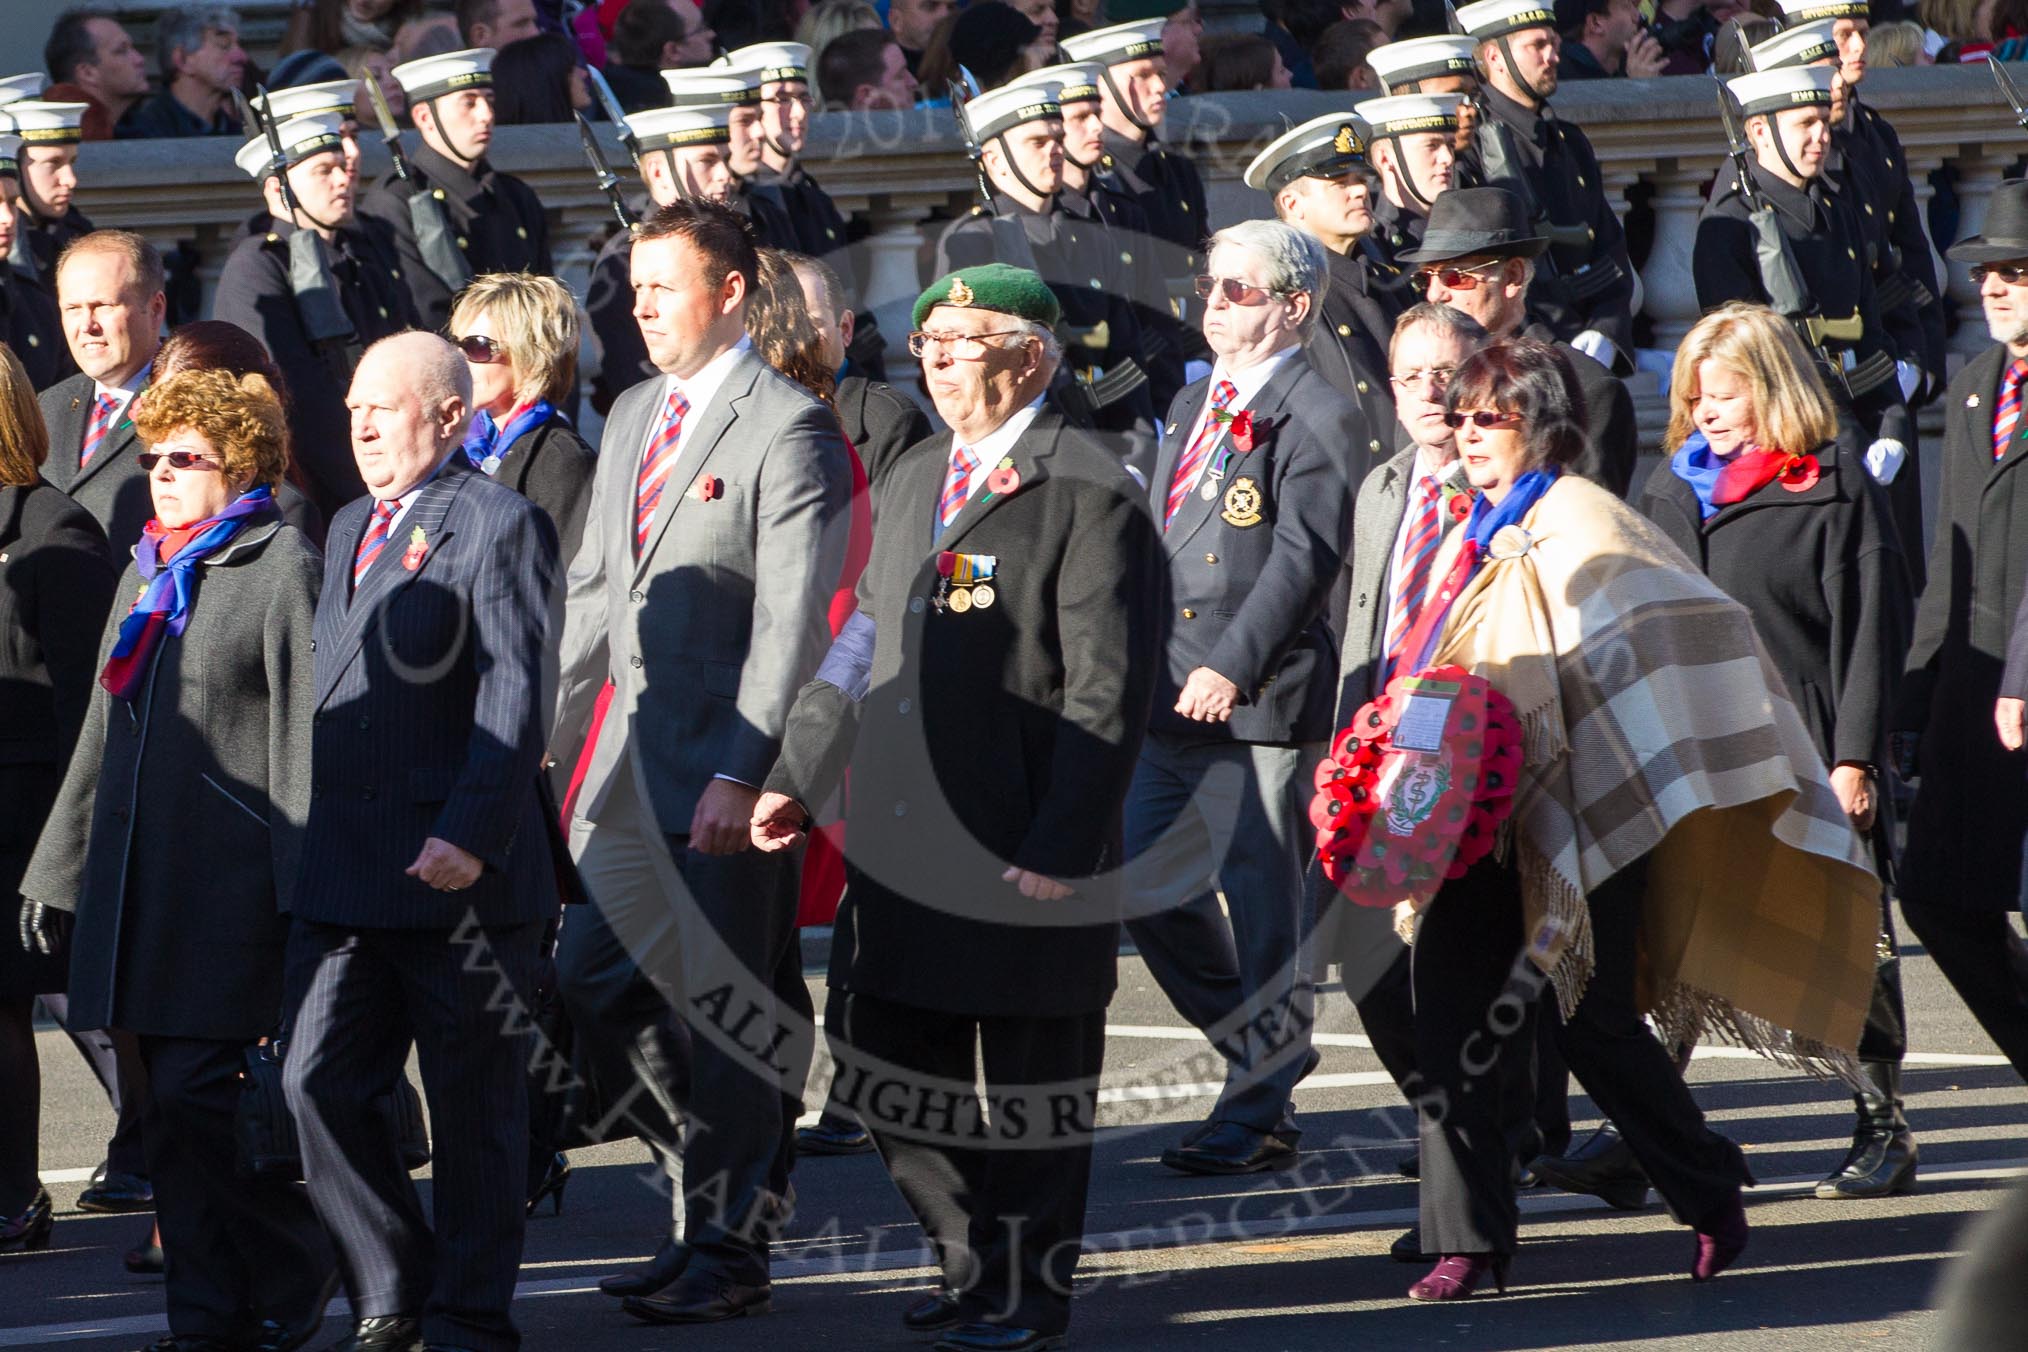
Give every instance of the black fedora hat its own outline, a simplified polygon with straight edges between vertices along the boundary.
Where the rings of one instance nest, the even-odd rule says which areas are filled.
[[[1547,248],[1550,240],[1535,233],[1520,197],[1504,188],[1488,187],[1451,189],[1438,195],[1431,208],[1425,232],[1418,248],[1400,255],[1400,261],[1415,264],[1435,263],[1476,255],[1487,255],[1535,258]]]
[[[1950,247],[1946,255],[1951,261],[1973,263],[1998,262],[2028,258],[2028,180],[2009,180],[1998,186],[1992,193],[1981,233],[1967,238]]]

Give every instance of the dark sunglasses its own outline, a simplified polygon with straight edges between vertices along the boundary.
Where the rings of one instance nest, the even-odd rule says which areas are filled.
[[[138,453],[136,459],[145,472],[152,473],[162,461],[166,460],[173,469],[184,470],[195,468],[216,469],[221,467],[199,455],[183,451],[174,451],[165,453],[151,452]]]
[[[468,361],[478,364],[489,364],[505,360],[508,348],[496,339],[479,335],[469,335],[454,339],[454,344]]]
[[[1236,305],[1258,305],[1267,303],[1270,299],[1283,294],[1265,288],[1257,287],[1237,279],[1199,275],[1194,279],[1195,293],[1199,298],[1208,299],[1217,291],[1222,291],[1227,302]]]
[[[1454,429],[1462,428],[1468,421],[1482,429],[1491,429],[1520,421],[1522,417],[1520,413],[1485,411],[1468,412],[1447,412],[1443,419],[1446,425]]]
[[[1972,264],[1969,270],[1970,280],[1976,285],[1982,285],[1988,276],[1997,276],[2005,285],[2018,285],[2028,280],[2028,265],[2018,264],[2000,265],[1984,264]]]
[[[1484,268],[1498,265],[1482,265],[1477,269],[1463,269],[1455,267],[1443,266],[1420,269],[1412,275],[1418,290],[1427,292],[1433,279],[1441,283],[1445,289],[1453,291],[1471,291],[1491,279],[1478,275]]]

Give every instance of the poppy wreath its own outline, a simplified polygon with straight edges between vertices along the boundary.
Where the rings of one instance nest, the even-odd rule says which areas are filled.
[[[1511,815],[1522,762],[1520,728],[1510,701],[1484,680],[1454,665],[1419,672],[1411,681],[1454,687],[1438,752],[1417,752],[1393,746],[1393,734],[1414,685],[1397,677],[1379,698],[1365,705],[1335,738],[1330,752],[1317,766],[1310,814],[1323,872],[1345,897],[1359,905],[1388,908],[1403,900],[1426,905],[1446,879],[1458,878],[1493,850],[1501,824]]]

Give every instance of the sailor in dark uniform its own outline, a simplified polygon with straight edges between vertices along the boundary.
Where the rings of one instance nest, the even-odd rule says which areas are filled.
[[[357,113],[360,84],[358,79],[345,79],[274,89],[250,101],[261,120],[275,119],[284,122],[295,117],[330,114],[338,118],[341,153],[355,181],[359,178],[361,157],[359,134],[361,127]]]
[[[1097,29],[1066,38],[1059,44],[1066,61],[1101,65],[1102,115],[1105,131],[1100,169],[1112,175],[1139,204],[1154,234],[1175,248],[1164,253],[1165,277],[1171,309],[1193,337],[1185,355],[1208,362],[1209,356],[1193,323],[1194,277],[1202,270],[1204,242],[1210,231],[1204,186],[1196,165],[1187,155],[1163,148],[1156,137],[1166,114],[1167,91],[1188,72],[1167,72],[1162,45],[1166,18],[1159,17]]]
[[[1061,205],[1063,153],[1060,107],[1045,87],[1018,85],[991,90],[970,100],[963,108],[992,194],[989,202],[948,225],[939,241],[934,272],[939,276],[997,261],[1038,273],[1056,296],[1063,316],[1055,329],[1065,351],[1053,395],[1074,421],[1134,438],[1121,452],[1128,463],[1144,470],[1153,465],[1155,412],[1145,376],[1137,363],[1143,342],[1129,297],[1132,281],[1106,226],[1094,215],[1073,218]]]
[[[13,264],[8,256],[21,228],[21,219],[13,207],[18,193],[18,157],[20,137],[0,133],[0,338],[20,359],[32,385],[38,393],[77,372],[65,341],[55,300],[32,273]]]
[[[777,187],[758,182],[763,169],[763,67],[749,59],[747,64],[734,65],[724,58],[710,66],[663,71],[672,107],[711,106],[722,102],[730,105],[729,140],[725,154],[733,179],[724,203],[749,218],[760,246],[799,252],[803,244]]]
[[[1754,160],[1747,169],[1754,198],[1772,209],[1807,294],[1803,314],[1787,316],[1810,323],[1806,339],[1819,355],[1833,396],[1852,417],[1865,464],[1887,488],[1898,526],[1920,522],[1920,476],[1907,464],[1912,433],[1896,366],[1899,354],[1879,311],[1863,228],[1848,203],[1825,181],[1822,170],[1831,142],[1829,114],[1836,71],[1820,66],[1790,66],[1738,76],[1726,82],[1742,113]],[[1707,311],[1731,299],[1769,305],[1775,302],[1761,268],[1752,206],[1735,170],[1720,172],[1699,222],[1693,256],[1693,277],[1700,308]]]
[[[1358,106],[1357,113],[1368,129],[1366,156],[1380,188],[1369,200],[1374,225],[1361,243],[1371,262],[1379,297],[1387,304],[1390,320],[1423,299],[1411,281],[1412,266],[1402,263],[1401,256],[1420,247],[1432,202],[1454,185],[1457,163],[1454,141],[1459,123],[1461,96],[1450,94],[1407,94],[1368,100]]]
[[[327,519],[365,491],[352,456],[346,396],[360,353],[373,341],[416,325],[409,293],[395,277],[391,261],[354,222],[356,179],[346,166],[338,114],[328,112],[278,123],[279,163],[265,134],[245,144],[234,159],[259,185],[270,215],[267,232],[243,238],[226,259],[219,278],[214,314],[259,338],[281,370],[288,388],[292,455],[309,477],[313,498]]]
[[[1318,301],[1319,313],[1304,345],[1311,364],[1324,379],[1359,406],[1368,438],[1364,451],[1377,458],[1392,450],[1391,439],[1396,426],[1388,360],[1393,324],[1390,309],[1377,298],[1360,241],[1373,227],[1365,160],[1365,126],[1356,116],[1340,113],[1314,119],[1273,140],[1251,163],[1243,176],[1247,186],[1269,194],[1279,219],[1322,243],[1330,271]],[[1373,462],[1363,462],[1353,476],[1358,479]]]
[[[1464,179],[1469,179],[1475,134],[1480,118],[1477,97],[1482,83],[1476,56],[1478,43],[1467,35],[1443,34],[1386,43],[1368,53],[1367,66],[1372,70],[1383,95],[1430,94],[1453,94],[1460,97],[1458,128],[1453,138],[1453,149],[1459,160]],[[1472,185],[1461,179],[1460,186]]]
[[[1053,94],[1061,109],[1064,129],[1064,185],[1057,198],[1065,213],[1080,221],[1096,220],[1106,225],[1130,287],[1130,298],[1142,334],[1143,350],[1137,360],[1149,379],[1154,408],[1163,410],[1184,385],[1184,354],[1199,347],[1202,335],[1184,325],[1171,301],[1168,277],[1187,272],[1187,252],[1154,234],[1139,201],[1127,191],[1115,173],[1102,167],[1105,156],[1101,83],[1105,68],[1095,62],[1055,64],[1015,77],[1000,88],[1031,87]]]
[[[1476,99],[1483,120],[1474,142],[1482,182],[1518,192],[1552,246],[1540,258],[1529,298],[1531,316],[1560,338],[1615,369],[1631,371],[1634,276],[1619,218],[1606,194],[1597,157],[1584,131],[1555,117],[1547,102],[1556,90],[1559,38],[1554,7],[1539,0],[1479,0],[1456,11],[1465,32],[1480,43],[1478,54],[1484,83]]]
[[[680,200],[724,202],[733,183],[728,157],[732,103],[722,101],[685,107],[643,110],[625,119],[624,136],[635,150],[637,170],[648,192],[636,214],[641,217]],[[623,230],[610,237],[593,262],[586,295],[586,309],[600,351],[592,382],[592,405],[603,415],[621,393],[640,381],[658,376],[634,317],[630,264],[633,234]]]
[[[17,228],[7,259],[15,268],[32,273],[53,297],[56,262],[64,247],[95,227],[71,202],[78,183],[76,168],[83,116],[90,105],[79,103],[55,103],[19,98],[0,104],[0,132],[19,136]]]
[[[517,177],[495,170],[486,158],[494,128],[492,49],[478,47],[396,65],[392,73],[402,87],[422,143],[407,157],[411,176],[405,180],[392,170],[362,199],[360,214],[391,235],[397,264],[422,326],[439,331],[447,321],[453,295],[471,276],[494,272],[526,271],[549,276],[554,270],[543,207],[535,192]]]

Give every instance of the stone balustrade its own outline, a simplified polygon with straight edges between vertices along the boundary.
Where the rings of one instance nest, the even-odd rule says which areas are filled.
[[[1651,243],[1640,265],[1643,312],[1652,320],[1657,346],[1670,347],[1697,318],[1690,263],[1698,211],[1726,149],[1709,78],[1674,78],[1571,83],[1555,98],[1556,111],[1589,133],[1622,211],[1631,197],[1652,215]],[[844,210],[870,229],[854,249],[862,289],[893,342],[903,334],[934,216],[960,210],[971,202],[975,182],[948,112],[920,109],[909,113],[827,114],[814,119],[807,161]],[[100,225],[133,227],[164,246],[187,240],[196,248],[207,291],[234,236],[258,203],[252,184],[230,163],[234,142],[223,139],[103,143],[84,146],[79,204]],[[1928,202],[1931,173],[1944,168],[1953,180],[1960,235],[1979,228],[1992,190],[2028,150],[2028,141],[1982,67],[1875,70],[1863,84],[1864,99],[1892,120],[1907,150],[1919,197]],[[1244,187],[1239,178],[1254,153],[1287,126],[1345,106],[1344,98],[1312,90],[1190,97],[1173,104],[1167,139],[1195,155],[1207,181],[1213,226],[1267,212],[1265,197]],[[586,168],[574,127],[503,127],[492,149],[495,164],[528,180],[551,210],[560,273],[581,295],[593,239],[612,219]],[[1948,291],[1960,314],[1956,342],[1967,351],[1986,343],[1975,289],[1959,268],[1951,272]],[[383,172],[387,157],[377,142],[366,147],[368,172]],[[609,155],[617,166],[625,160],[607,129]]]

